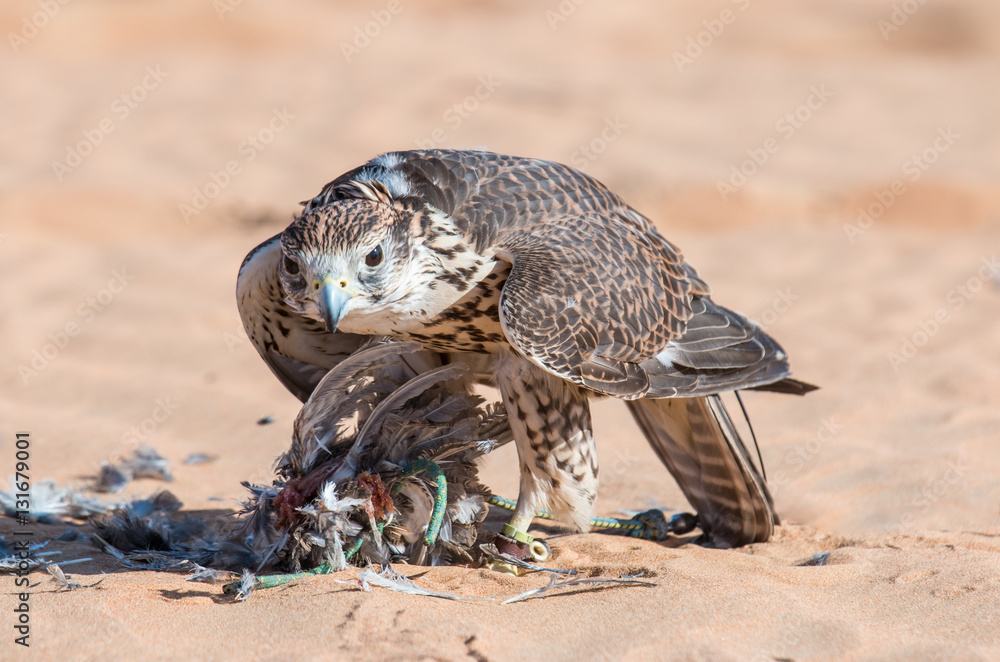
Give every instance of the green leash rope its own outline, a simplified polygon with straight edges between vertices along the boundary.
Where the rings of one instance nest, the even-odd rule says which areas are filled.
[[[432,479],[436,490],[432,514],[423,541],[426,546],[431,546],[435,544],[442,525],[447,503],[447,481],[443,471],[435,462],[425,459],[418,459],[409,463],[402,469],[405,474],[415,474],[422,471],[428,473]]]
[[[254,588],[275,588],[310,576],[330,574],[333,569],[327,561],[314,568],[296,573],[264,575],[256,577],[256,583]],[[345,559],[351,559],[360,549],[364,541],[363,536],[359,536],[350,547],[344,550]],[[233,595],[239,592],[242,583],[242,579],[225,584],[223,588],[224,593]],[[378,528],[381,533],[386,523],[379,523]]]
[[[666,540],[669,534],[685,534],[697,526],[696,516],[686,513],[679,513],[666,520],[661,510],[652,509],[636,515],[633,519],[622,519],[603,517],[592,517],[589,524],[595,528],[613,529],[625,532],[632,537],[656,541]],[[494,494],[487,501],[491,504],[512,511],[516,510],[517,502]],[[536,518],[548,520],[556,519],[544,509],[536,514]]]
[[[263,575],[255,577],[256,583],[254,588],[275,588],[311,576],[329,574],[333,569],[327,561],[314,568],[296,573]],[[359,536],[350,547],[344,550],[345,558],[350,559],[359,551],[364,541],[362,536]],[[243,579],[227,583],[223,588],[224,593],[233,595],[239,592]],[[384,525],[380,524],[380,531]]]
[[[254,588],[272,588],[284,585],[305,577],[316,575],[324,575],[329,574],[332,570],[331,566],[327,563],[323,563],[315,568],[297,573],[265,575],[255,577],[255,583]],[[234,595],[240,592],[243,580],[241,579],[223,585],[223,593],[230,595]]]

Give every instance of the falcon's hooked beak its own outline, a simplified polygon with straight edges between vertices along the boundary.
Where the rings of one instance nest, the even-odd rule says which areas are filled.
[[[349,281],[346,277],[342,276],[338,278],[331,275],[326,275],[323,280],[314,282],[315,300],[322,314],[328,332],[332,333],[336,331],[339,324],[346,312],[347,305],[354,293]]]

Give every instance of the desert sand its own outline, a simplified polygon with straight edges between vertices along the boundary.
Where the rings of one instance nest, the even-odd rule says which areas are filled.
[[[310,579],[233,602],[218,585],[193,584],[181,574],[129,571],[86,542],[49,543],[60,559],[94,558],[65,570],[87,588],[60,592],[45,572],[32,573],[30,649],[15,645],[15,577],[0,574],[0,658],[51,660],[517,659],[840,660],[1000,660],[1000,187],[1000,14],[989,0],[927,2],[742,0],[702,3],[580,2],[542,3],[165,1],[135,3],[8,0],[2,7],[0,135],[0,348],[0,477],[14,473],[16,432],[30,432],[32,480],[83,486],[103,462],[149,444],[171,461],[175,482],[134,481],[125,498],[169,488],[193,512],[228,513],[244,495],[240,481],[268,482],[274,458],[287,447],[299,403],[272,376],[244,335],[233,298],[237,269],[250,247],[281,230],[325,182],[381,152],[423,146],[474,147],[571,163],[598,177],[653,219],[714,287],[716,301],[758,319],[789,351],[795,376],[823,387],[804,398],[753,392],[745,396],[783,523],[772,541],[730,551],[594,534],[550,535],[556,566],[602,576],[643,574],[655,587],[609,588],[502,606],[498,600],[547,583],[545,575],[514,577],[480,569],[433,568],[417,581],[426,587],[495,600],[461,603],[352,587],[357,569]],[[594,406],[601,465],[600,515],[649,506],[685,509],[683,497],[618,402],[603,399]],[[513,447],[488,457],[482,475],[498,493],[516,497],[517,473]],[[32,525],[36,540],[56,538],[67,525]],[[211,464],[182,465],[191,452],[218,456]],[[831,554],[825,566],[798,565],[823,551]],[[16,522],[0,517],[0,533],[11,540]]]

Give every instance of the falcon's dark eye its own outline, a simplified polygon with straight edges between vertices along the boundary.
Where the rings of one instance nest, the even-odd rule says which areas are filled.
[[[294,276],[298,275],[300,272],[300,268],[297,262],[296,263],[293,259],[286,255],[283,259],[283,265],[285,270],[289,275]]]
[[[381,245],[377,245],[365,258],[365,264],[369,267],[376,267],[383,261],[383,253]]]

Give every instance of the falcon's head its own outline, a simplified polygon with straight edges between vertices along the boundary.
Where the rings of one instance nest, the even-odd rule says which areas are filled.
[[[409,226],[396,207],[366,200],[339,200],[331,204],[308,211],[292,223],[282,235],[280,275],[287,301],[298,312],[314,320],[324,322],[329,332],[336,331],[347,314],[354,311],[364,315],[391,315],[393,306],[408,294],[400,287],[409,280],[412,239]],[[369,329],[342,328],[351,332],[373,332]]]

